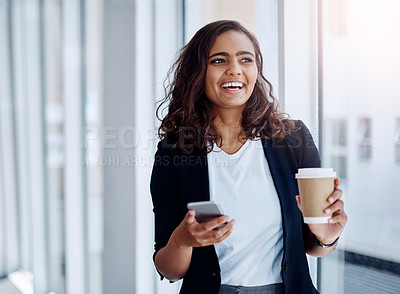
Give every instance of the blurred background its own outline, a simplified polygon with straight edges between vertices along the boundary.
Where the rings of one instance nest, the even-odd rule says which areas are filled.
[[[272,83],[283,110],[308,125],[320,150],[324,166],[335,168],[341,178],[348,224],[335,252],[323,259],[309,258],[311,275],[322,294],[354,294],[399,293],[400,285],[400,113],[400,2],[395,0],[129,0],[0,0],[0,278],[0,294],[49,294],[177,294],[181,282],[160,281],[153,266],[153,218],[149,182],[157,138],[157,122],[155,118],[155,103],[163,96],[163,81],[178,51],[202,25],[218,19],[236,19],[254,33],[260,42],[264,58],[264,73]]]

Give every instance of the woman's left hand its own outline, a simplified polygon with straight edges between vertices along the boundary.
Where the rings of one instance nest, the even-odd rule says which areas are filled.
[[[347,221],[347,216],[344,210],[344,203],[341,199],[343,193],[341,189],[337,189],[340,183],[340,179],[338,178],[334,180],[334,192],[329,196],[328,201],[332,204],[323,211],[328,215],[332,213],[332,217],[328,221],[328,223],[322,224],[308,224],[310,230],[316,237],[319,241],[325,244],[329,244],[335,241],[341,234]],[[296,198],[298,208],[302,211],[301,201],[300,196],[297,195]]]

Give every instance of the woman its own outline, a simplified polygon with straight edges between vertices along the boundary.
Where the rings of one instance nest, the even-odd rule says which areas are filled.
[[[161,138],[155,158],[151,182],[151,188],[155,217],[155,248],[154,259],[156,267],[161,276],[173,281],[184,278],[180,293],[308,293],[317,293],[311,282],[305,253],[315,256],[325,256],[333,250],[347,220],[343,209],[342,192],[337,188],[340,180],[335,181],[335,190],[330,197],[331,204],[326,213],[334,212],[329,224],[306,225],[302,222],[300,201],[294,174],[299,168],[320,166],[319,155],[308,130],[301,121],[292,121],[278,111],[278,105],[272,94],[272,87],[262,74],[263,63],[258,43],[254,36],[235,21],[218,21],[202,27],[183,49],[174,67],[175,71],[163,103],[169,102],[168,113],[162,120],[159,132]],[[228,214],[204,223],[197,223],[194,210],[187,211],[187,202],[217,200]]]

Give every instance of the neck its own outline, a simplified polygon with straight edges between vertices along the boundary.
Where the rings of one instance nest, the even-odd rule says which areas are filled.
[[[243,109],[226,109],[223,111],[216,111],[216,116],[213,123],[218,132],[222,136],[223,142],[223,146],[230,146],[244,143],[243,139],[239,138],[243,131],[241,124],[242,119],[242,115]]]

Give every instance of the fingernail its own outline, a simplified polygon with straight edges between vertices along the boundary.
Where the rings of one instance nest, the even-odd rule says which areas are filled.
[[[331,214],[331,209],[327,208],[329,209],[325,209],[325,213],[329,214],[330,212]]]
[[[333,221],[332,217],[331,219],[328,220],[329,223],[332,223]]]
[[[334,201],[334,198],[333,197],[329,197],[328,201],[331,203],[335,202]]]
[[[232,220],[231,224],[234,225],[236,224],[236,220]]]

